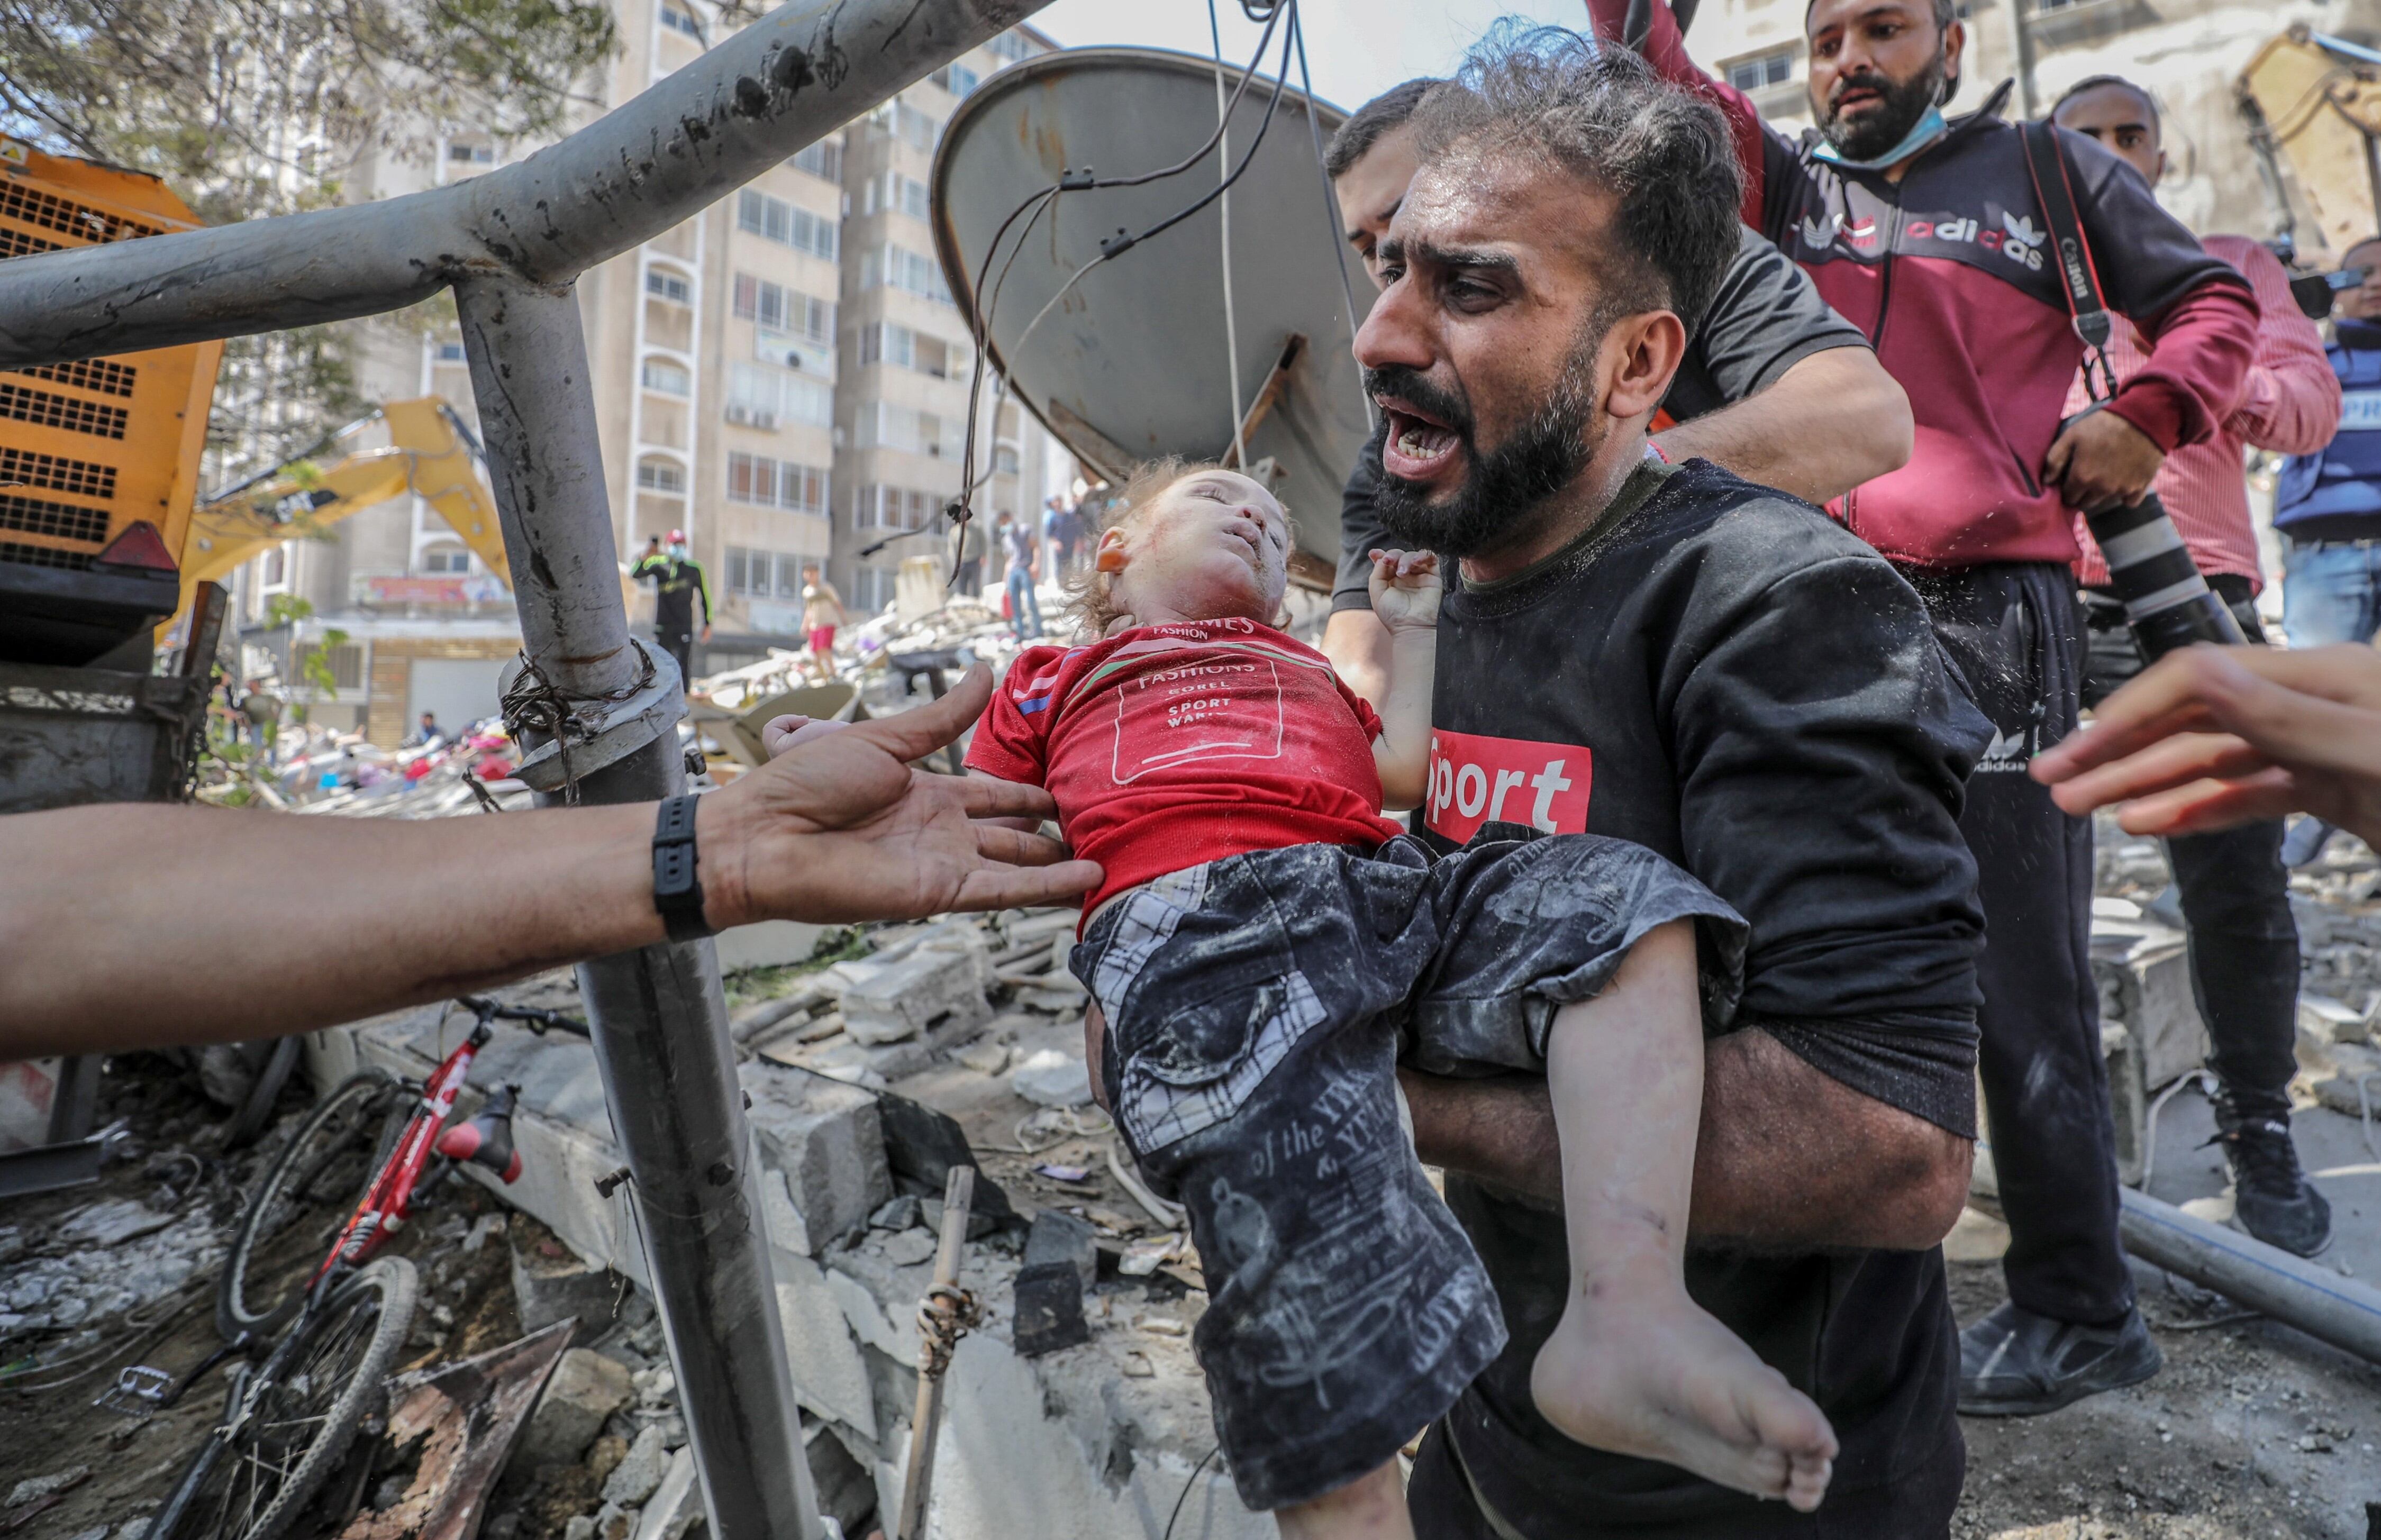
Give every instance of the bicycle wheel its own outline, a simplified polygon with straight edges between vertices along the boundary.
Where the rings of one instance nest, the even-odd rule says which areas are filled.
[[[364,1069],[335,1087],[284,1146],[253,1192],[219,1277],[216,1302],[217,1330],[228,1340],[244,1331],[267,1336],[294,1316],[324,1252],[299,1243],[352,1211],[401,1126],[405,1093],[397,1078],[381,1069]],[[297,1238],[288,1246],[275,1243],[294,1230]],[[320,1242],[325,1251],[332,1237],[323,1234]]]
[[[400,1352],[414,1311],[418,1278],[410,1261],[392,1256],[376,1259],[342,1284],[247,1385],[220,1448],[167,1540],[275,1540],[291,1526],[343,1459],[365,1413]]]

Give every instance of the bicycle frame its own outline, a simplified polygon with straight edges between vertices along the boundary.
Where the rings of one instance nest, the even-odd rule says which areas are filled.
[[[482,1016],[464,1041],[434,1070],[389,1160],[380,1169],[310,1284],[310,1303],[341,1270],[361,1266],[409,1217],[409,1202],[434,1152],[433,1145],[465,1082],[471,1063],[493,1033],[486,1016]]]

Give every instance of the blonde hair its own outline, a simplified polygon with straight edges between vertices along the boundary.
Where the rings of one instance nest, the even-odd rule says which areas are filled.
[[[1247,475],[1215,459],[1168,456],[1142,462],[1133,471],[1121,489],[1112,494],[1095,522],[1087,525],[1085,536],[1087,556],[1083,570],[1069,585],[1072,597],[1067,611],[1087,641],[1098,641],[1117,617],[1125,613],[1116,605],[1111,591],[1114,575],[1097,568],[1098,544],[1108,531],[1126,528],[1167,491],[1186,478],[1211,471],[1230,471],[1233,474]],[[1295,526],[1283,504],[1283,516],[1294,533]]]

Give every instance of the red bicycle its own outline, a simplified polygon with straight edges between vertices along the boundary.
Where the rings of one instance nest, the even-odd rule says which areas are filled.
[[[587,1024],[556,1012],[464,996],[474,1028],[421,1085],[376,1069],[362,1070],[333,1088],[283,1148],[253,1194],[219,1279],[216,1314],[226,1344],[179,1378],[146,1364],[126,1368],[99,1404],[133,1413],[171,1405],[217,1365],[238,1360],[223,1420],[195,1453],[148,1531],[149,1540],[276,1540],[339,1467],[407,1337],[417,1300],[416,1269],[403,1257],[377,1254],[458,1162],[481,1164],[509,1184],[522,1168],[510,1129],[519,1087],[505,1085],[466,1123],[446,1126],[472,1062],[500,1020],[586,1035]],[[294,1233],[329,1240],[324,1253],[281,1243]]]

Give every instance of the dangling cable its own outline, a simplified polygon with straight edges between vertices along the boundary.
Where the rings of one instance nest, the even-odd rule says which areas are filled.
[[[1247,464],[1237,352],[1237,331],[1232,274],[1231,206],[1227,193],[1220,201],[1221,276],[1226,328],[1230,436],[1234,464],[1244,470]],[[1229,164],[1224,68],[1216,0],[1207,0],[1214,51],[1220,152],[1218,165],[1219,177]],[[1288,74],[1286,46],[1282,76]],[[1294,38],[1296,23],[1293,18],[1290,35]]]
[[[1290,18],[1290,39],[1297,55],[1315,162],[1322,192],[1326,228],[1330,238],[1336,269],[1347,305],[1351,344],[1363,321],[1346,266],[1346,233],[1340,222],[1337,202],[1319,136],[1319,120],[1302,38],[1302,18],[1293,15]],[[1368,425],[1378,427],[1377,408],[1370,393],[1364,389],[1361,368],[1356,378]]]

